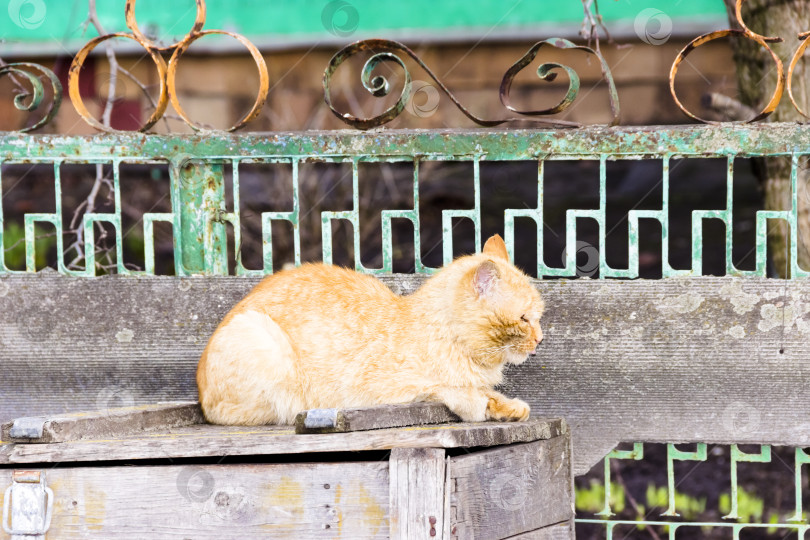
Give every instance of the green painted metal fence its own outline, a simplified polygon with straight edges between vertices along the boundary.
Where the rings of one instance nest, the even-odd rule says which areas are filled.
[[[641,519],[632,520],[622,519],[611,519],[614,514],[611,505],[611,460],[640,460],[644,458],[644,443],[634,443],[632,450],[613,450],[604,459],[604,508],[596,514],[596,519],[577,519],[578,523],[596,524],[604,526],[606,540],[616,539],[615,529],[620,526],[633,526],[641,530],[645,527],[663,527],[670,540],[677,538],[679,529],[684,530],[690,528],[717,528],[730,530],[733,540],[739,540],[743,531],[757,530],[761,532],[782,530],[796,533],[801,540],[810,528],[805,516],[802,499],[803,493],[802,466],[810,462],[810,455],[802,448],[795,448],[794,477],[795,513],[782,521],[756,522],[747,522],[741,518],[739,511],[740,490],[738,484],[738,467],[740,463],[771,463],[772,459],[771,445],[761,445],[756,453],[746,453],[736,445],[730,445],[730,511],[721,518],[728,521],[710,522],[679,520],[681,515],[676,504],[676,475],[674,469],[674,461],[707,461],[707,445],[699,442],[694,451],[684,451],[671,444],[666,445],[666,465],[668,505],[665,511],[656,516],[651,513]]]
[[[800,239],[798,232],[799,190],[797,184],[799,161],[810,146],[810,128],[774,124],[751,127],[746,126],[606,129],[598,128],[564,131],[449,131],[445,132],[315,133],[231,136],[219,135],[184,137],[113,135],[93,138],[10,135],[0,139],[2,164],[33,163],[53,165],[55,191],[55,213],[30,213],[25,216],[26,271],[35,271],[35,224],[50,224],[56,231],[59,272],[90,277],[96,273],[92,250],[89,250],[85,271],[69,270],[64,259],[61,166],[79,162],[112,166],[115,207],[114,213],[87,213],[82,220],[87,245],[93,245],[95,223],[106,222],[115,229],[118,274],[154,274],[154,224],[167,221],[175,232],[175,274],[227,274],[226,222],[233,225],[236,246],[241,246],[239,169],[245,163],[277,163],[289,168],[292,179],[293,204],[288,210],[262,213],[264,268],[257,270],[245,269],[237,249],[235,265],[237,275],[272,273],[272,221],[279,220],[292,224],[296,263],[301,263],[300,212],[298,173],[300,163],[316,161],[350,164],[352,173],[352,209],[344,211],[322,211],[323,261],[333,261],[332,221],[343,220],[353,225],[354,254],[360,254],[360,164],[370,162],[413,162],[413,208],[405,210],[382,210],[383,263],[380,268],[366,268],[356,256],[356,269],[370,273],[392,272],[392,219],[404,219],[413,223],[417,272],[433,272],[420,259],[419,163],[429,161],[460,161],[472,163],[474,207],[442,211],[443,261],[447,264],[453,257],[452,222],[458,218],[467,218],[475,225],[475,246],[481,247],[480,163],[488,161],[532,161],[537,163],[537,207],[506,209],[502,225],[510,252],[514,249],[515,219],[533,219],[538,231],[537,276],[576,276],[577,219],[589,218],[599,226],[599,277],[604,278],[636,278],[639,274],[639,220],[655,220],[661,225],[662,276],[702,275],[703,221],[715,218],[725,225],[726,274],[766,276],[767,220],[783,220],[790,228],[791,275],[799,279],[809,274],[796,263]],[[756,269],[746,271],[735,268],[731,258],[735,159],[765,156],[788,156],[792,161],[792,207],[781,211],[758,211],[756,217]],[[725,207],[691,213],[692,243],[692,269],[673,269],[669,262],[669,167],[672,159],[683,158],[724,158],[727,162]],[[629,210],[629,267],[611,268],[605,258],[607,164],[610,160],[656,159],[661,164],[662,206],[657,210]],[[566,258],[564,268],[548,266],[543,258],[544,164],[551,160],[592,160],[599,163],[599,207],[595,209],[566,210]],[[131,163],[167,163],[171,179],[171,212],[143,215],[143,230],[146,246],[144,271],[136,272],[124,266],[121,215],[120,165]],[[232,165],[232,210],[227,209],[223,165]],[[0,272],[11,272],[4,263]]]

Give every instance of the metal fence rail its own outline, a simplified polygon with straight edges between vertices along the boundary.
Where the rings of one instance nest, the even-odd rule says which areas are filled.
[[[56,212],[25,214],[26,272],[35,270],[35,223],[48,223],[56,229],[59,272],[87,277],[95,274],[92,249],[88,253],[85,271],[68,270],[64,259],[62,234],[61,165],[79,163],[112,165],[115,212],[85,214],[82,221],[87,244],[93,245],[95,223],[106,222],[114,227],[117,247],[117,271],[121,274],[155,274],[153,229],[156,222],[170,222],[175,235],[175,274],[227,274],[226,222],[233,225],[236,245],[240,245],[239,168],[244,163],[281,163],[291,167],[293,204],[287,211],[262,213],[264,269],[246,270],[237,251],[236,271],[238,275],[273,273],[271,223],[278,219],[292,224],[296,264],[301,262],[300,214],[298,172],[300,163],[314,161],[352,164],[352,210],[322,212],[323,259],[331,263],[333,252],[330,222],[343,219],[353,225],[355,254],[360,252],[359,218],[360,213],[359,164],[369,162],[465,161],[473,164],[474,208],[442,211],[443,260],[447,264],[453,255],[452,219],[467,218],[475,225],[475,246],[481,247],[480,163],[487,161],[537,161],[538,202],[536,207],[506,209],[503,224],[507,245],[512,253],[516,218],[533,219],[539,234],[543,228],[544,162],[556,160],[591,160],[599,162],[599,207],[595,209],[571,209],[566,212],[566,257],[564,269],[549,266],[544,262],[542,234],[538,235],[537,276],[576,276],[577,218],[591,218],[599,227],[599,277],[604,278],[638,278],[638,220],[649,219],[661,223],[662,276],[702,275],[702,221],[715,218],[726,225],[725,261],[727,275],[766,275],[766,220],[785,220],[790,230],[791,276],[806,277],[809,273],[797,265],[799,194],[797,175],[799,161],[810,147],[810,128],[773,124],[751,126],[648,128],[596,128],[560,131],[392,131],[373,133],[281,133],[237,136],[220,135],[190,136],[106,135],[93,138],[13,135],[0,138],[0,156],[2,165],[24,163],[53,164]],[[756,269],[739,271],[731,261],[734,159],[762,156],[788,156],[792,161],[790,210],[758,211],[756,217]],[[692,211],[692,270],[673,269],[669,263],[669,161],[682,157],[727,159],[725,208]],[[629,210],[629,267],[611,268],[605,258],[606,165],[609,160],[660,159],[663,200],[659,210]],[[168,163],[171,180],[171,212],[144,214],[143,223],[146,251],[144,272],[135,272],[124,267],[122,252],[120,165],[126,163]],[[434,272],[420,261],[419,166],[413,168],[413,209],[382,211],[383,262],[380,268],[365,268],[356,256],[357,270],[370,273],[392,272],[391,219],[407,219],[414,225],[415,271]],[[234,210],[227,210],[223,165],[232,164]],[[3,262],[0,273],[11,272]],[[0,213],[0,241],[4,229]]]

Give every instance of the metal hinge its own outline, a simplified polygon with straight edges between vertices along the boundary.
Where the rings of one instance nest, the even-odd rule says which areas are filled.
[[[54,496],[53,491],[45,485],[45,478],[40,471],[12,471],[12,485],[5,490],[2,519],[2,526],[4,531],[12,536],[12,540],[23,540],[44,539],[51,522]]]

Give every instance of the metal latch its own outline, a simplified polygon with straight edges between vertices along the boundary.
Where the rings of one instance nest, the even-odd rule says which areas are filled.
[[[46,419],[43,417],[25,417],[15,419],[9,432],[9,437],[15,439],[21,438],[28,439],[38,439],[42,438],[44,430],[44,426]]]
[[[12,540],[21,540],[44,539],[51,522],[54,497],[53,491],[45,485],[44,475],[39,471],[12,471],[12,485],[5,490],[2,519],[3,530],[12,536]]]

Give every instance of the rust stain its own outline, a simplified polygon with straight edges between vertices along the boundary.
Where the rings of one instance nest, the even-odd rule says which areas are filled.
[[[717,30],[697,37],[684,47],[678,55],[671,66],[669,78],[670,93],[677,106],[689,117],[704,123],[713,124],[720,123],[699,117],[685,108],[677,95],[675,88],[675,78],[680,64],[688,54],[701,45],[711,41],[729,36],[738,36],[755,42],[769,53],[777,69],[777,85],[769,101],[755,117],[745,122],[755,122],[763,119],[771,114],[776,108],[781,99],[786,83],[783,63],[777,54],[769,47],[768,43],[775,43],[782,42],[783,38],[775,37],[766,37],[753,32],[746,25],[742,19],[741,8],[742,0],[736,0],[735,11],[737,22],[742,29]],[[803,53],[808,41],[804,41],[799,48],[791,63],[787,79],[792,78],[792,71],[798,59]],[[788,82],[788,90],[792,101],[793,97]],[[800,113],[804,115],[803,111],[797,107]]]
[[[135,0],[127,0],[125,7],[125,21],[130,33],[120,32],[99,36],[91,40],[76,54],[69,70],[68,85],[70,98],[80,116],[91,126],[101,131],[114,132],[113,128],[103,124],[90,115],[80,96],[79,89],[79,73],[87,56],[97,45],[114,37],[131,39],[141,45],[151,57],[157,69],[160,86],[159,97],[152,116],[141,126],[140,131],[146,131],[161,119],[170,101],[181,117],[189,126],[198,131],[204,129],[191,120],[180,105],[176,94],[175,77],[178,62],[184,51],[195,41],[201,37],[212,34],[223,35],[234,38],[247,48],[256,64],[260,81],[256,99],[251,110],[227,131],[233,131],[242,127],[248,122],[258,116],[266,100],[269,89],[269,72],[263,56],[257,47],[242,35],[222,30],[203,30],[206,17],[206,6],[204,0],[196,0],[197,13],[193,27],[180,41],[167,46],[158,46],[138,28],[135,11]],[[161,53],[172,52],[168,65]],[[61,96],[60,90],[56,95]]]

